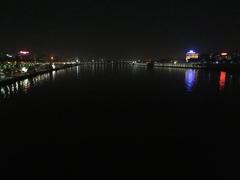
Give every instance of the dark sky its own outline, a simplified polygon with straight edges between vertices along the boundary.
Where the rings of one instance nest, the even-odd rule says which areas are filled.
[[[240,9],[237,1],[230,2],[231,0],[223,2],[210,0],[206,1],[184,1],[164,0],[154,1],[148,0],[144,1],[134,0],[84,0],[74,1],[70,0],[66,1],[22,0],[9,0],[1,3],[0,17],[1,21],[0,32],[0,50],[6,50],[15,51],[22,48],[29,49],[36,52],[44,52],[65,55],[75,55],[89,57],[97,56],[106,57],[159,57],[163,58],[172,57],[181,57],[188,49],[195,49],[201,52],[205,52],[220,49],[240,49]]]

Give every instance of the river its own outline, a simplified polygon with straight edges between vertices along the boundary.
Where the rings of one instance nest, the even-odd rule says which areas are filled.
[[[239,109],[240,105],[240,72],[214,71],[188,69],[160,68],[148,69],[144,67],[139,67],[127,65],[83,65],[38,76],[8,85],[0,86],[1,132],[1,145],[0,166],[6,176],[13,173],[18,177],[26,179],[44,179],[62,177],[75,178],[83,176],[105,176],[130,174],[134,176],[153,175],[168,177],[189,177],[193,179],[199,177],[210,177],[219,178],[229,176],[239,176],[239,165],[234,164],[240,161],[240,151],[239,147],[240,139]]]

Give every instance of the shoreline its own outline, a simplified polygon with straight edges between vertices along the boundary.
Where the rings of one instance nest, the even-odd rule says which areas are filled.
[[[169,68],[188,69],[193,69],[212,70],[227,70],[234,71],[239,70],[240,72],[240,66],[228,64],[229,65],[210,64],[212,65],[193,64],[181,64],[163,63],[165,64],[155,63],[154,65],[145,63],[134,63],[133,66],[139,66],[153,68],[158,67],[165,68]],[[64,69],[66,69],[80,65],[86,65],[84,64],[67,64],[69,65],[65,65],[62,67],[56,67],[58,68],[44,70],[33,73],[25,73],[21,75],[17,76],[7,77],[6,79],[0,80],[0,86],[5,85],[11,84],[17,82],[17,81],[21,81],[26,79],[35,77],[46,73],[50,73],[54,71],[58,71]]]
[[[66,69],[80,65],[78,64],[73,64],[71,65],[65,65],[64,67],[60,67],[58,68],[45,70],[33,73],[28,73],[18,76],[11,77],[4,79],[0,81],[0,86],[5,85],[11,84],[16,82],[21,81],[26,79],[35,77],[39,75],[45,74],[46,73],[50,73],[54,71],[58,71],[64,69]]]
[[[207,65],[201,64],[189,64],[181,63],[183,64],[177,63],[179,64],[165,63],[157,63],[153,64],[141,63],[135,63],[132,65],[137,66],[141,66],[155,68],[155,67],[170,68],[174,68],[191,69],[195,69],[212,70],[230,70],[234,71],[236,70],[240,70],[240,63],[239,65],[233,64],[205,64]]]

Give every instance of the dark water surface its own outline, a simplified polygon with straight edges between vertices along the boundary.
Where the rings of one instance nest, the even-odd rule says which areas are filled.
[[[171,69],[165,68],[147,69],[143,67],[135,67],[124,65],[98,65],[94,66],[80,66],[39,76],[6,86],[0,86],[0,123],[1,131],[0,164],[1,176],[10,177],[17,179],[76,179],[82,176],[121,176],[126,177],[159,176],[171,179],[226,179],[239,177],[240,161],[240,126],[239,122],[240,94],[240,72],[211,71],[184,69]]]

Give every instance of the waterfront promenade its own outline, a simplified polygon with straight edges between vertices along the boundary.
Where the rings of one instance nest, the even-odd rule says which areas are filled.
[[[195,69],[201,69],[212,70],[210,69],[219,70],[236,70],[240,69],[240,65],[238,64],[214,64],[192,63],[152,63],[154,64],[148,63],[139,63],[127,61],[119,62],[121,61],[113,62],[115,61],[108,62],[104,62],[98,61],[94,62],[90,61],[85,61],[87,62],[67,62],[45,63],[26,63],[28,62],[16,64],[14,63],[4,63],[0,64],[0,84],[8,84],[13,82],[22,80],[46,73],[54,71],[57,71],[61,69],[69,68],[74,66],[83,65],[92,66],[92,65],[96,66],[101,65],[112,65],[117,65],[138,66],[149,67],[153,68],[155,67],[168,68],[172,68]]]
[[[25,63],[17,64],[17,65],[12,63],[2,64],[0,64],[0,83],[2,84],[6,84],[21,80],[32,77],[42,74],[54,71],[58,71],[58,70],[67,68],[79,65],[79,63],[64,63],[60,62],[62,63]]]
[[[4,63],[0,64],[0,84],[7,84],[22,80],[46,73],[53,72],[51,71],[56,71],[80,65],[85,65],[89,66],[96,65],[96,66],[101,65],[114,65],[112,64],[119,65],[133,65],[129,62],[115,62],[113,61],[109,62],[95,61],[97,62],[87,61],[85,62],[66,62],[46,63],[30,63],[26,62],[17,64],[15,63]]]
[[[143,66],[148,67],[146,66],[153,67],[160,67],[175,68],[198,69],[203,69],[224,70],[233,70],[240,69],[240,64],[212,64],[194,63],[152,63],[154,64],[148,63],[133,63],[134,66]]]

